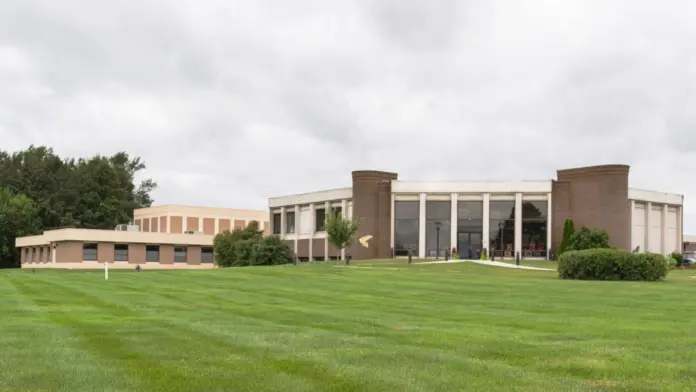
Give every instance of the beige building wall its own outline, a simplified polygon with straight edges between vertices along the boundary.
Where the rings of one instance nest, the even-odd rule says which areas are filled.
[[[245,227],[251,221],[258,221],[261,228],[266,234],[270,234],[269,212],[265,210],[249,210],[171,205],[164,205],[155,207],[134,210],[134,224],[140,227],[141,232],[181,233],[188,231],[199,231],[207,235],[213,235],[228,230]]]

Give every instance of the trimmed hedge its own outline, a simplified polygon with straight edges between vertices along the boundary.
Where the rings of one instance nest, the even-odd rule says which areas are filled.
[[[614,249],[590,249],[578,251],[568,251],[562,254],[558,262],[559,278],[564,279],[591,280],[614,280],[637,281],[653,281],[664,279],[669,271],[669,267],[666,258],[660,254],[646,253],[630,253],[626,251]]]

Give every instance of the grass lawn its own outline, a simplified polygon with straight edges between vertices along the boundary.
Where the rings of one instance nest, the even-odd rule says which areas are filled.
[[[189,271],[111,271],[108,282],[99,271],[0,270],[0,391],[82,391],[95,392],[118,391],[288,391],[692,391],[696,382],[696,270],[673,271],[666,282],[648,283],[560,281],[553,272],[528,271],[467,264],[410,265],[401,260],[385,262],[357,262],[354,268],[337,269],[327,264]]]

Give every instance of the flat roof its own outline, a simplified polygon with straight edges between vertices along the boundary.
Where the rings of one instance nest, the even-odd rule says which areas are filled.
[[[79,242],[112,243],[157,244],[180,245],[207,246],[212,246],[214,237],[213,235],[196,234],[178,234],[146,232],[84,229],[69,228],[46,231],[41,235],[21,237],[15,239],[15,247],[41,246],[48,245],[55,242],[67,242],[74,241]]]

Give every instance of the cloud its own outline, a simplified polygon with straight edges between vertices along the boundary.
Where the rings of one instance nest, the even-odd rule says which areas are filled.
[[[396,171],[405,179],[493,179],[552,178],[558,168],[603,163],[632,164],[631,186],[686,194],[686,231],[696,232],[696,189],[689,162],[696,160],[696,91],[696,28],[688,17],[696,13],[696,6],[687,0],[660,2],[641,0],[564,2],[460,1],[450,0],[432,3],[410,0],[331,2],[308,1],[150,0],[139,1],[7,0],[0,17],[0,148],[18,150],[31,143],[52,145],[63,155],[88,155],[124,149],[147,160],[148,174],[161,184],[155,196],[157,202],[256,208],[265,208],[268,197],[350,185],[350,170],[372,168]]]

